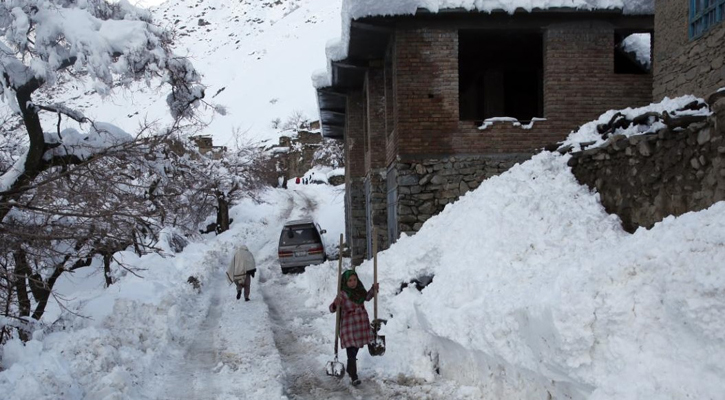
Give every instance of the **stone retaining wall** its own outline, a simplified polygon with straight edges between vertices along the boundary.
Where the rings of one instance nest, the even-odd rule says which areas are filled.
[[[613,135],[604,146],[572,154],[569,164],[580,183],[585,184],[600,194],[602,203],[608,212],[616,214],[621,218],[623,226],[628,232],[633,232],[639,227],[649,228],[667,216],[705,209],[716,202],[725,200],[725,100],[725,95],[711,103],[713,115],[700,121],[695,120],[685,126],[677,124],[654,133],[626,138]]]
[[[424,222],[434,215],[438,214],[446,205],[455,201],[462,195],[469,191],[478,187],[483,180],[500,174],[513,166],[530,158],[531,154],[507,154],[505,155],[487,155],[455,156],[398,162],[393,165],[397,173],[397,202],[398,232],[412,234],[420,230]]]

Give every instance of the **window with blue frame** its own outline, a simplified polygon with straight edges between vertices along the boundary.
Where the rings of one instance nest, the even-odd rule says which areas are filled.
[[[725,0],[690,0],[690,17],[689,32],[690,38],[697,38],[714,26],[722,22],[725,16]]]

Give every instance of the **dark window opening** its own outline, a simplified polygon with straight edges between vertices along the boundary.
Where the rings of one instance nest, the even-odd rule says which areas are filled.
[[[647,74],[651,72],[651,34],[647,33],[615,33],[614,70],[615,74]]]
[[[510,32],[470,30],[461,30],[459,34],[459,68],[460,120],[482,120],[494,117],[512,117],[522,121],[528,121],[536,117],[543,117],[543,35],[537,32]]]

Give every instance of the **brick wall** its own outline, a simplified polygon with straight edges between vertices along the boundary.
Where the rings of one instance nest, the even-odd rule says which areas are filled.
[[[347,106],[345,136],[346,180],[346,241],[350,250],[353,263],[360,263],[364,259],[366,251],[366,243],[365,220],[366,220],[364,186],[365,167],[364,102],[363,92],[350,93],[347,98]]]
[[[397,142],[398,144],[397,133],[395,127],[396,115],[394,81],[393,62],[392,59],[385,63],[384,73],[385,85],[386,117],[386,126],[385,130],[386,134],[386,164],[387,164],[396,157],[398,151]],[[393,52],[393,58],[395,57]]]
[[[394,162],[397,156],[404,157],[467,154],[478,154],[530,152],[547,144],[561,140],[572,130],[609,110],[650,104],[652,91],[652,75],[614,74],[614,28],[608,23],[576,22],[549,26],[544,36],[544,117],[548,120],[537,122],[529,129],[507,123],[496,123],[482,132],[472,121],[459,121],[458,50],[458,32],[454,29],[409,29],[396,31],[394,56],[395,134],[388,142],[388,164]],[[396,145],[398,152],[390,151]]]
[[[352,149],[348,167],[354,177],[362,176],[357,163],[362,163],[376,196],[384,193],[381,185],[379,194],[372,179],[378,175],[377,149],[385,149],[385,165],[396,173],[398,231],[415,233],[430,216],[437,214],[445,205],[479,184],[484,179],[502,172],[543,146],[564,139],[570,131],[596,118],[606,110],[650,104],[652,92],[652,75],[627,75],[614,73],[614,29],[609,23],[579,22],[548,26],[544,36],[544,120],[527,127],[506,122],[497,122],[482,130],[472,121],[459,121],[459,107],[458,30],[453,28],[412,26],[398,29],[394,36],[390,57],[382,71],[370,70],[366,81],[368,136],[368,153],[360,158]],[[385,132],[384,138],[377,137],[378,130]],[[352,208],[365,210],[363,204]],[[356,145],[354,137],[349,139],[352,145]]]
[[[566,132],[596,118],[607,110],[643,106],[651,103],[652,75],[614,74],[614,29],[610,24],[598,22],[576,22],[550,26],[545,32],[544,57],[544,113],[546,118]]]
[[[368,150],[365,162],[365,170],[368,171],[372,168],[383,168],[386,164],[386,113],[385,82],[383,69],[374,68],[367,71],[366,82],[366,98],[367,104],[366,109]]]
[[[665,97],[675,97],[686,94],[692,94],[703,97],[725,85],[725,22],[722,22],[697,39],[690,40],[688,31],[689,21],[689,2],[678,0],[657,0],[655,17],[654,76],[653,100],[658,101]]]
[[[450,154],[451,150],[449,137],[458,130],[459,109],[458,94],[458,39],[456,30],[432,29],[424,29],[397,30],[395,37],[394,79],[396,115],[396,126],[398,153],[402,155],[427,153]],[[395,158],[389,158],[388,163],[393,162]]]
[[[459,130],[451,137],[451,148],[458,154],[499,154],[531,152],[548,144],[563,140],[572,129],[562,128],[560,122],[548,120],[544,121],[536,121],[527,128],[517,123],[502,121],[495,121],[485,128],[480,130],[480,124],[473,121],[459,121]]]
[[[368,132],[368,149],[365,168],[367,172],[366,180],[370,186],[369,196],[366,200],[370,215],[366,216],[369,230],[372,233],[372,227],[378,227],[379,250],[388,248],[387,221],[387,206],[385,177],[386,171],[386,116],[387,112],[385,72],[383,68],[372,68],[368,70],[366,77],[367,121],[366,125]],[[371,240],[366,244],[371,247]]]

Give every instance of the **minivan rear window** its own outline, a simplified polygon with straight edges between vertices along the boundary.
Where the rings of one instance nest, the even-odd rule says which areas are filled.
[[[321,240],[317,231],[313,225],[304,225],[302,226],[297,226],[285,227],[280,237],[280,245],[293,245],[306,244],[319,243]]]

